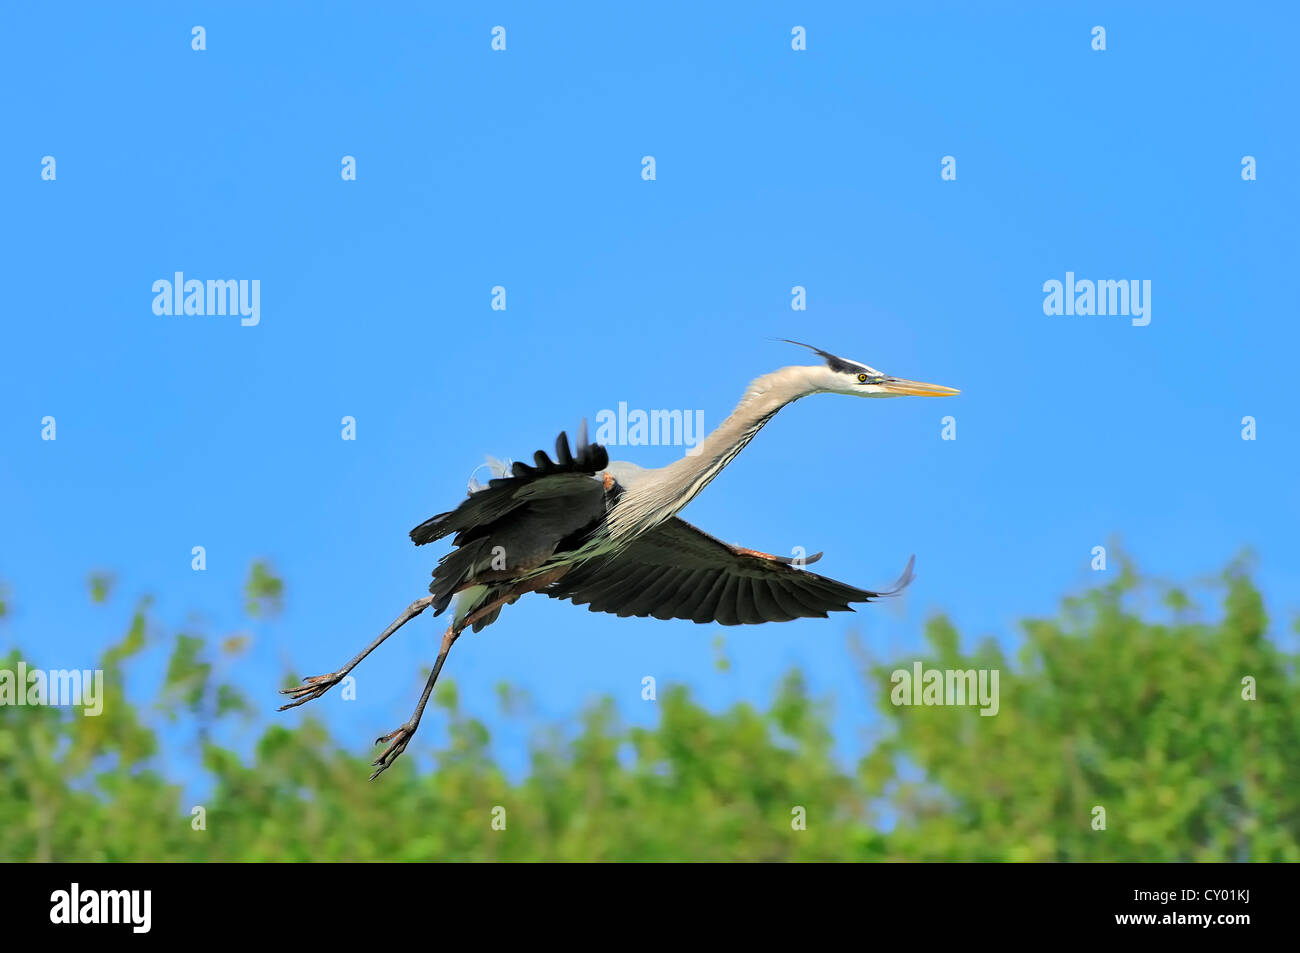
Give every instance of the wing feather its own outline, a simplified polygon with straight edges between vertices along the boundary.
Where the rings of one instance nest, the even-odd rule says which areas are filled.
[[[510,476],[494,478],[484,487],[474,489],[456,509],[436,515],[413,529],[409,536],[418,546],[452,535],[454,548],[439,561],[430,584],[436,614],[445,610],[456,593],[482,579],[499,579],[501,571],[527,570],[543,564],[558,551],[570,549],[602,520],[605,510],[603,485],[594,475],[609,464],[604,447],[587,442],[585,421],[579,433],[576,453],[570,450],[567,434],[561,432],[556,441],[556,461],[540,450],[534,454],[535,466],[515,462]],[[504,567],[497,562],[499,554],[504,555]]]
[[[852,611],[851,603],[869,601],[897,593],[911,581],[912,561],[892,589],[879,592],[861,589],[794,567],[789,560],[731,546],[674,517],[618,552],[584,561],[544,591],[550,596],[588,605],[591,610],[626,616],[687,619],[700,623],[751,624],[805,617],[826,617],[830,611]]]

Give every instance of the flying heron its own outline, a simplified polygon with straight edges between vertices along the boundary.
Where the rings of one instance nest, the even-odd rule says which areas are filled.
[[[752,380],[735,410],[690,455],[657,470],[609,460],[605,447],[587,442],[585,421],[573,450],[564,432],[556,439],[554,460],[537,450],[534,467],[516,461],[508,474],[475,488],[458,507],[422,522],[409,533],[417,547],[453,535],[453,549],[437,563],[428,595],[412,603],[376,640],[336,672],[312,677],[283,693],[295,699],[279,710],[295,707],[324,694],[405,623],[432,606],[437,616],[455,602],[451,620],[416,709],[407,722],[375,742],[388,745],[375,761],[371,781],[392,765],[412,739],[451,647],[467,627],[477,632],[496,620],[504,606],[533,591],[617,615],[736,625],[827,616],[828,611],[852,611],[850,604],[896,594],[912,580],[912,559],[892,588],[878,592],[860,589],[801,569],[821,556],[798,560],[725,544],[675,516],[730,462],[783,406],[817,392],[872,397],[955,395],[953,388],[893,377],[871,367],[798,342],[787,341],[815,352],[825,361],[819,366],[788,366]]]

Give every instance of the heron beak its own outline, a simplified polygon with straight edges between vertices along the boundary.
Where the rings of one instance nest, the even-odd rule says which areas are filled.
[[[887,393],[897,395],[932,396],[950,396],[960,394],[959,390],[946,386],[890,377],[878,384]]]

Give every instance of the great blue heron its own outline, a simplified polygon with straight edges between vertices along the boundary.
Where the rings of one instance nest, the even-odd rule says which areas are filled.
[[[509,475],[493,479],[484,487],[475,487],[458,507],[424,521],[409,533],[417,546],[453,535],[454,548],[436,566],[428,595],[412,603],[376,640],[337,672],[307,678],[301,685],[282,691],[294,699],[279,710],[295,707],[324,694],[405,623],[433,605],[437,616],[455,600],[453,616],[416,709],[406,723],[375,742],[388,745],[375,761],[371,781],[391,765],[413,737],[449,650],[466,627],[478,631],[495,621],[503,607],[531,591],[589,606],[591,611],[729,625],[821,617],[832,611],[852,611],[850,604],[897,593],[911,581],[912,559],[892,588],[879,592],[859,589],[801,569],[820,555],[800,561],[725,544],[675,516],[730,462],[783,406],[816,392],[871,397],[955,395],[956,389],[892,377],[863,364],[799,343],[825,359],[821,366],[788,366],[753,380],[735,410],[692,453],[658,470],[610,460],[604,447],[587,442],[585,421],[574,453],[563,431],[556,440],[554,460],[537,450],[534,466],[515,462]]]

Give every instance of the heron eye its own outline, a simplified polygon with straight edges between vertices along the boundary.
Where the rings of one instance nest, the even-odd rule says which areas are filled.
[[[860,373],[857,378],[859,383],[867,383],[868,379],[868,374]]]

